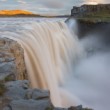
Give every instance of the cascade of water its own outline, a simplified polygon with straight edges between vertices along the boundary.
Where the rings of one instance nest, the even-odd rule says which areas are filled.
[[[49,89],[51,94],[51,98],[54,105],[57,106],[66,106],[65,102],[64,101],[65,98],[71,97],[71,96],[63,87],[64,83],[65,83],[64,79],[70,74],[71,76],[72,72],[72,67],[76,58],[78,57],[80,50],[78,46],[77,37],[74,36],[76,35],[71,35],[71,34],[68,28],[65,23],[61,21],[62,22],[45,22],[33,23],[30,25],[23,26],[28,29],[15,33],[7,33],[8,37],[17,41],[20,43],[24,50],[26,67],[28,72],[29,79],[33,88]],[[73,100],[71,103],[69,101],[69,105],[74,104]]]
[[[31,83],[32,88],[49,89],[51,94],[52,103],[56,106],[67,107],[72,105],[81,104],[92,108],[95,110],[110,110],[110,96],[109,98],[110,88],[109,86],[110,82],[110,66],[109,68],[110,62],[110,45],[108,45],[110,41],[106,34],[99,36],[102,34],[91,34],[79,40],[78,40],[76,35],[74,35],[78,33],[77,27],[77,23],[73,20],[68,21],[68,28],[65,23],[61,21],[57,22],[58,21],[44,22],[33,22],[35,21],[29,22],[18,23],[19,19],[18,21],[4,25],[4,22],[0,29],[0,37],[6,37],[17,41],[21,45],[24,50],[24,56],[29,79]]]

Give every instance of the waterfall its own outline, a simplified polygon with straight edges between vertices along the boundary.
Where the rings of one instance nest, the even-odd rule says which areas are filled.
[[[31,83],[32,88],[49,89],[51,94],[51,99],[54,105],[59,107],[66,106],[74,105],[75,103],[73,99],[78,100],[77,98],[68,92],[69,91],[64,88],[65,82],[66,84],[66,79],[68,79],[68,76],[71,76],[74,63],[75,63],[79,55],[80,51],[80,50],[77,37],[73,32],[71,36],[71,34],[66,24],[62,21],[48,22],[35,22],[30,24],[24,25],[25,29],[26,30],[19,31],[15,33],[11,32],[7,32],[4,34],[8,36],[4,36],[15,40],[21,45],[24,50],[24,54],[25,62],[28,74],[29,79]],[[66,101],[67,99],[67,103]]]

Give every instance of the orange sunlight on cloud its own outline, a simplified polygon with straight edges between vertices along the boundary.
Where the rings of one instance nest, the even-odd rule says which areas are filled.
[[[87,0],[87,4],[96,5],[104,2],[104,0]]]
[[[87,4],[95,5],[99,4],[96,2],[88,2]]]

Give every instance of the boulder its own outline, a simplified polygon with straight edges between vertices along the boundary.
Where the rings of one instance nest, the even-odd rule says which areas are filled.
[[[31,110],[29,109],[36,110],[45,110],[47,108],[52,108],[53,106],[50,99],[50,94],[48,90],[32,89],[29,88],[29,81],[27,80],[16,80],[18,81],[13,81],[7,82],[5,83],[6,91],[2,97],[1,97],[0,101],[0,105],[1,109],[0,109],[1,110],[3,109],[4,110]]]
[[[50,99],[50,94],[48,90],[44,90],[36,89],[31,90],[33,89],[29,89],[26,94],[26,99],[32,99],[37,100],[46,99]]]
[[[77,106],[73,106],[67,109],[70,110],[92,110],[94,109],[85,108],[81,107],[83,106],[81,105]]]
[[[49,99],[43,100],[32,100],[34,99],[26,100],[23,99],[19,100],[13,100],[9,105],[7,108],[10,110],[47,110],[45,109],[49,107],[52,108],[53,107],[50,100]],[[4,109],[6,109],[5,107]]]
[[[29,82],[26,80],[21,80],[23,81],[19,80],[17,81],[13,81],[6,83],[7,92],[4,94],[4,97],[9,98],[7,99],[13,100],[24,99],[25,97],[25,95],[29,86]]]
[[[7,38],[0,38],[0,80],[5,80],[6,77],[10,75],[13,75],[14,77],[14,79],[21,79],[19,80],[23,79],[26,79],[27,77],[25,65],[24,60],[24,54],[23,50],[19,44],[17,42]]]
[[[6,106],[13,100],[17,100],[22,99],[24,98],[26,93],[29,86],[29,82],[26,80],[21,80],[23,81],[19,80],[18,81],[14,81],[3,83],[5,82],[0,82],[0,90],[1,88],[0,93],[0,110],[1,110]]]

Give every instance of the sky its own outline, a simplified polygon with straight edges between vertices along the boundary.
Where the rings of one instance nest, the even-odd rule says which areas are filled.
[[[67,14],[66,15],[70,14],[71,10],[73,6],[78,6],[85,3],[93,3],[93,2],[97,3],[95,2],[100,3],[110,3],[110,0],[0,0],[0,10],[7,10],[5,9],[9,10],[18,9],[27,10],[37,14],[49,14],[53,15],[51,14],[56,15],[63,15]]]

